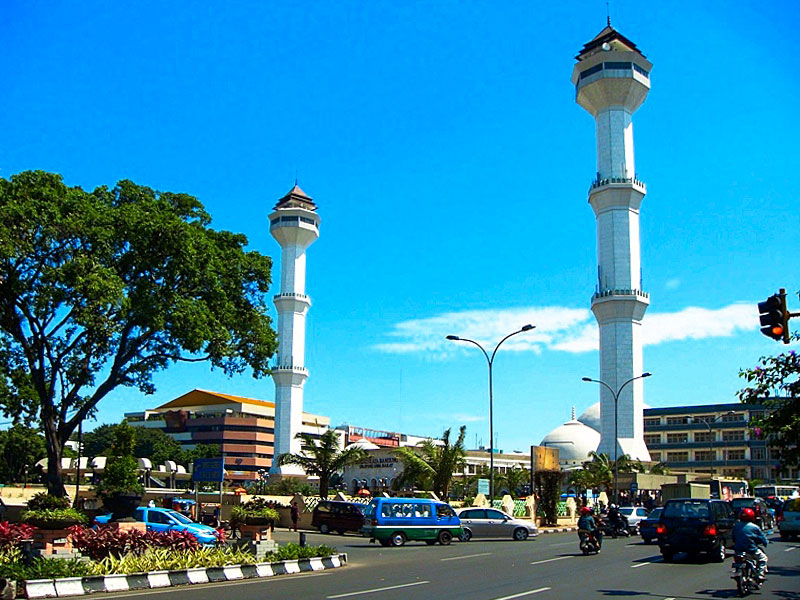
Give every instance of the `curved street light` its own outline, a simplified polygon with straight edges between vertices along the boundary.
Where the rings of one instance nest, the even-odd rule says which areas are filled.
[[[716,423],[725,416],[736,414],[735,411],[727,411],[727,412],[710,420],[693,417],[691,422],[698,423],[702,423],[707,427],[709,435],[709,463],[710,479],[713,479],[714,475],[714,470],[713,466],[714,458],[714,451],[713,447],[714,441],[714,433],[712,430],[712,425]],[[725,450],[723,447],[723,454]]]
[[[583,377],[581,381],[589,382],[593,382],[601,385],[608,389],[612,394],[614,401],[614,502],[619,504],[618,491],[618,458],[617,454],[618,442],[618,399],[621,392],[627,385],[636,380],[645,378],[651,376],[651,373],[645,372],[640,375],[627,380],[615,391],[610,385],[603,381],[594,379],[587,377]]]
[[[494,494],[494,450],[493,427],[493,384],[492,369],[495,356],[500,346],[509,338],[520,333],[530,331],[536,327],[530,324],[526,324],[518,330],[509,334],[497,343],[490,357],[486,350],[477,341],[453,335],[446,336],[446,339],[452,341],[462,341],[470,343],[478,347],[483,353],[488,363],[489,373],[489,422],[490,444],[490,506],[493,506]]]

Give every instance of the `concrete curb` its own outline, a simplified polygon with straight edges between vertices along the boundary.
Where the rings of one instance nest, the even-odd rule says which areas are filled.
[[[554,528],[540,529],[538,533],[540,534],[558,533],[571,532],[578,532],[578,526],[571,526],[569,527],[560,527]]]
[[[325,570],[344,566],[347,561],[347,554],[343,553],[332,556],[282,561],[273,563],[259,563],[251,565],[229,565],[222,567],[196,568],[176,571],[157,571],[127,575],[106,575],[86,577],[55,579],[25,580],[24,585],[26,598],[43,598],[75,596],[105,592],[118,592],[214,582],[221,582]]]

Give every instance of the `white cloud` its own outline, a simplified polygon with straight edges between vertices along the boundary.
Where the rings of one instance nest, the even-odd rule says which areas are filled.
[[[672,278],[672,279],[667,280],[665,284],[665,288],[668,290],[672,290],[676,289],[680,287],[681,283],[680,279],[676,278]]]
[[[460,344],[444,339],[450,334],[475,340],[489,350],[503,337],[529,323],[535,325],[536,329],[515,336],[504,344],[504,351],[531,351],[537,353],[548,350],[578,353],[594,351],[598,346],[598,330],[591,310],[560,307],[530,307],[524,308],[451,312],[427,318],[409,320],[396,324],[388,335],[396,341],[388,341],[374,346],[379,352],[394,354],[425,353],[432,358],[442,358],[455,351]],[[732,336],[740,331],[753,330],[758,322],[755,310],[750,304],[737,303],[718,309],[708,309],[689,307],[675,313],[646,313],[643,323],[643,344],[650,345],[689,339],[700,339]]]

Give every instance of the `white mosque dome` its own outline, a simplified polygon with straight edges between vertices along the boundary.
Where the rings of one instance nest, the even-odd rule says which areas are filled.
[[[381,448],[379,446],[371,442],[365,438],[362,438],[357,441],[348,445],[345,449],[348,450],[354,448],[358,448],[364,450],[377,450]]]
[[[601,429],[601,403],[597,402],[588,408],[578,417],[578,421],[598,431]]]
[[[559,462],[583,462],[587,460],[590,452],[597,450],[601,436],[598,431],[576,419],[573,411],[572,419],[553,430],[542,439],[540,445],[559,449]]]

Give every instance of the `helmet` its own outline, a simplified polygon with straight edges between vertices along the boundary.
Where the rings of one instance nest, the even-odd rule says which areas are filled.
[[[592,513],[592,509],[588,507],[583,507],[580,509],[580,513],[583,515],[593,514]]]
[[[751,522],[755,522],[755,512],[750,508],[743,508],[738,516],[741,521]]]
[[[616,504],[611,503],[609,508],[611,509],[615,509],[617,508]]]

